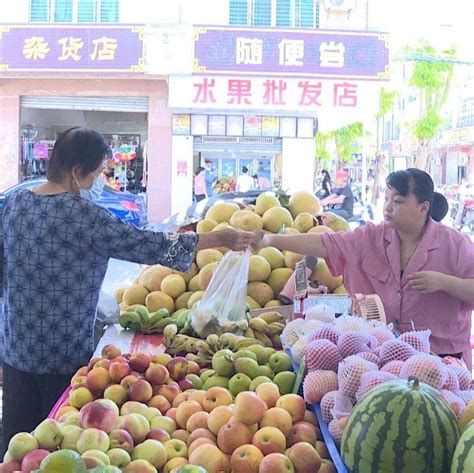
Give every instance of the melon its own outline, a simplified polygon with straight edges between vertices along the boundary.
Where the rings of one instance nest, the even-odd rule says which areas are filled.
[[[200,290],[206,290],[211,280],[215,270],[217,269],[219,263],[218,262],[215,262],[208,264],[201,269],[199,273],[199,286]]]
[[[463,473],[474,472],[474,422],[472,422],[462,434],[456,446],[453,457],[450,473]]]
[[[268,247],[261,249],[258,253],[258,255],[266,259],[270,265],[272,270],[278,268],[285,267],[285,258],[282,252],[278,249],[274,247]]]
[[[192,296],[188,299],[187,306],[190,310],[191,309],[195,303],[201,300],[204,295],[205,291],[198,291],[191,295]]]
[[[208,264],[221,261],[224,255],[219,251],[215,249],[204,249],[196,252],[196,262],[199,269],[201,269]]]
[[[293,223],[293,227],[297,229],[300,233],[305,233],[309,230],[315,226],[315,221],[314,216],[309,213],[305,212],[303,212],[296,216],[296,217]]]
[[[352,355],[355,355],[361,352],[369,352],[376,348],[378,344],[377,340],[369,334],[354,331],[342,332],[338,339],[337,346],[342,358],[346,358]]]
[[[460,434],[455,415],[432,387],[415,379],[390,381],[373,389],[354,407],[344,430],[341,443],[341,457],[350,473],[382,472],[387,473],[444,473],[449,472],[454,451]]]
[[[249,282],[258,281],[264,281],[268,279],[272,271],[270,265],[266,259],[261,256],[257,255],[252,255],[249,260],[249,265],[248,280]]]
[[[318,199],[312,193],[305,191],[297,191],[292,194],[289,200],[289,208],[292,216],[295,218],[302,213],[308,213],[313,216],[319,214],[320,210],[320,204]]]
[[[247,286],[247,294],[254,300],[262,307],[266,306],[267,303],[273,299],[273,290],[270,285],[264,282],[259,282],[249,282]],[[281,303],[278,304],[281,305]]]
[[[190,298],[194,293],[193,291],[187,291],[182,294],[176,298],[175,303],[175,309],[176,311],[182,309],[187,309],[187,304]]]
[[[285,265],[288,268],[295,269],[296,264],[304,257],[304,255],[290,251],[285,251],[284,257]]]
[[[436,389],[441,389],[447,380],[446,368],[439,357],[422,353],[410,357],[407,361],[405,361],[400,373],[400,377],[403,378],[416,377],[422,382],[426,383],[432,386]]]
[[[266,281],[272,288],[274,293],[274,297],[278,297],[279,294],[293,273],[293,270],[289,268],[278,268],[271,271],[270,275]]]
[[[257,197],[255,206],[255,210],[259,215],[263,216],[266,211],[272,208],[281,207],[280,201],[278,199],[273,193],[269,192],[264,192]]]
[[[205,219],[213,220],[218,223],[229,222],[233,214],[241,208],[236,204],[237,203],[220,201],[215,204],[206,212]]]
[[[186,283],[183,277],[177,274],[173,274],[165,277],[162,282],[161,287],[161,291],[166,293],[174,299],[178,298],[178,297],[186,292]]]
[[[274,233],[278,233],[282,227],[290,227],[293,221],[290,212],[286,209],[282,207],[273,207],[266,211],[263,215],[263,223],[264,229]]]
[[[398,339],[394,339],[386,342],[381,345],[380,352],[380,360],[382,364],[395,360],[405,361],[412,356],[417,354],[417,351],[409,344]]]
[[[303,383],[303,394],[304,398],[307,403],[316,403],[320,402],[323,396],[329,392],[338,389],[338,376],[334,371],[328,370],[318,370],[307,373]]]
[[[314,340],[307,344],[305,359],[305,365],[308,371],[323,370],[331,370],[336,372],[340,361],[341,360],[337,346],[329,340]]]
[[[343,276],[334,277],[331,272],[325,260],[321,258],[318,258],[315,268],[313,272],[310,277],[310,281],[317,281],[321,285],[325,286],[331,291],[335,290],[335,289],[343,284]]]
[[[147,288],[137,284],[134,284],[125,289],[123,293],[123,303],[127,305],[139,304],[143,305],[145,304],[145,300],[149,292]]]
[[[230,229],[234,228],[227,222],[221,222],[213,228],[212,232],[220,231]]]
[[[159,265],[155,265],[147,268],[142,272],[139,278],[140,284],[147,288],[150,292],[157,291],[161,290],[161,283],[164,278],[174,272],[171,268],[166,267]]]
[[[211,231],[217,226],[218,222],[215,221],[210,219],[203,219],[197,223],[196,230],[197,233],[206,233]]]
[[[237,210],[232,216],[230,220],[230,224],[234,227],[246,231],[255,231],[263,229],[263,224],[262,217],[251,211],[247,210]]]
[[[149,312],[155,312],[162,308],[166,308],[170,314],[174,311],[174,302],[173,298],[164,292],[160,291],[153,291],[148,294],[145,301],[147,308]]]

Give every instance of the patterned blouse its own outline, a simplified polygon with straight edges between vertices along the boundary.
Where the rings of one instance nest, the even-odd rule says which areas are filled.
[[[69,193],[50,195],[38,195],[26,189],[9,195],[0,216],[0,284],[3,280],[4,312],[2,323],[4,340],[5,362],[17,369],[32,373],[70,373],[88,362],[93,351],[93,332],[100,289],[110,257],[144,264],[162,264],[181,271],[188,271],[193,260],[198,237],[195,233],[171,234],[141,230],[120,221],[106,210],[87,200]]]

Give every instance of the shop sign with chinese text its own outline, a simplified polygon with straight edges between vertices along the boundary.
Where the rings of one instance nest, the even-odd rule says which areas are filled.
[[[83,72],[132,73],[144,73],[144,27],[140,26],[122,25],[107,26],[73,25],[68,26],[48,25],[0,25],[0,72]]]
[[[197,26],[194,30],[195,45],[193,74],[251,75],[320,78],[335,78],[342,77],[349,79],[389,80],[389,37],[387,33],[326,31],[316,30],[302,30],[258,28],[229,28],[206,26]]]

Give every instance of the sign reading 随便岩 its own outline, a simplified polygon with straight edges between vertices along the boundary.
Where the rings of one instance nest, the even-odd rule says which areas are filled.
[[[375,80],[389,80],[389,36],[385,33],[359,32],[341,32],[335,31],[257,28],[229,28],[206,26],[195,26],[194,31],[195,48],[193,74],[214,74],[231,75],[235,74],[298,77],[345,78]]]
[[[144,27],[127,25],[99,26],[83,25],[0,25],[0,72],[91,72],[124,73],[144,73]]]

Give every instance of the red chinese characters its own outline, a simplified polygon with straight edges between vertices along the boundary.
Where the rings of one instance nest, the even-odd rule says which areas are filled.
[[[342,83],[334,83],[334,95],[333,106],[338,107],[356,107],[358,102],[357,91],[357,84],[352,84],[346,82]]]
[[[228,89],[227,93],[228,99],[228,104],[235,104],[233,103],[242,104],[251,104],[251,80],[229,79],[228,82]]]
[[[322,104],[319,99],[322,93],[322,82],[315,83],[311,83],[308,81],[299,81],[298,84],[298,88],[301,89],[301,97],[298,105],[303,106],[310,106],[312,105],[321,106]]]
[[[216,98],[215,100],[213,89],[215,86],[215,79],[211,79],[207,78],[203,78],[202,82],[197,82],[193,83],[193,87],[197,89],[196,94],[193,100],[193,103],[216,103]]]
[[[287,88],[287,84],[285,80],[279,80],[269,79],[264,82],[265,93],[263,99],[263,104],[266,105],[272,104],[273,105],[286,105],[286,102],[284,98],[284,93]]]

